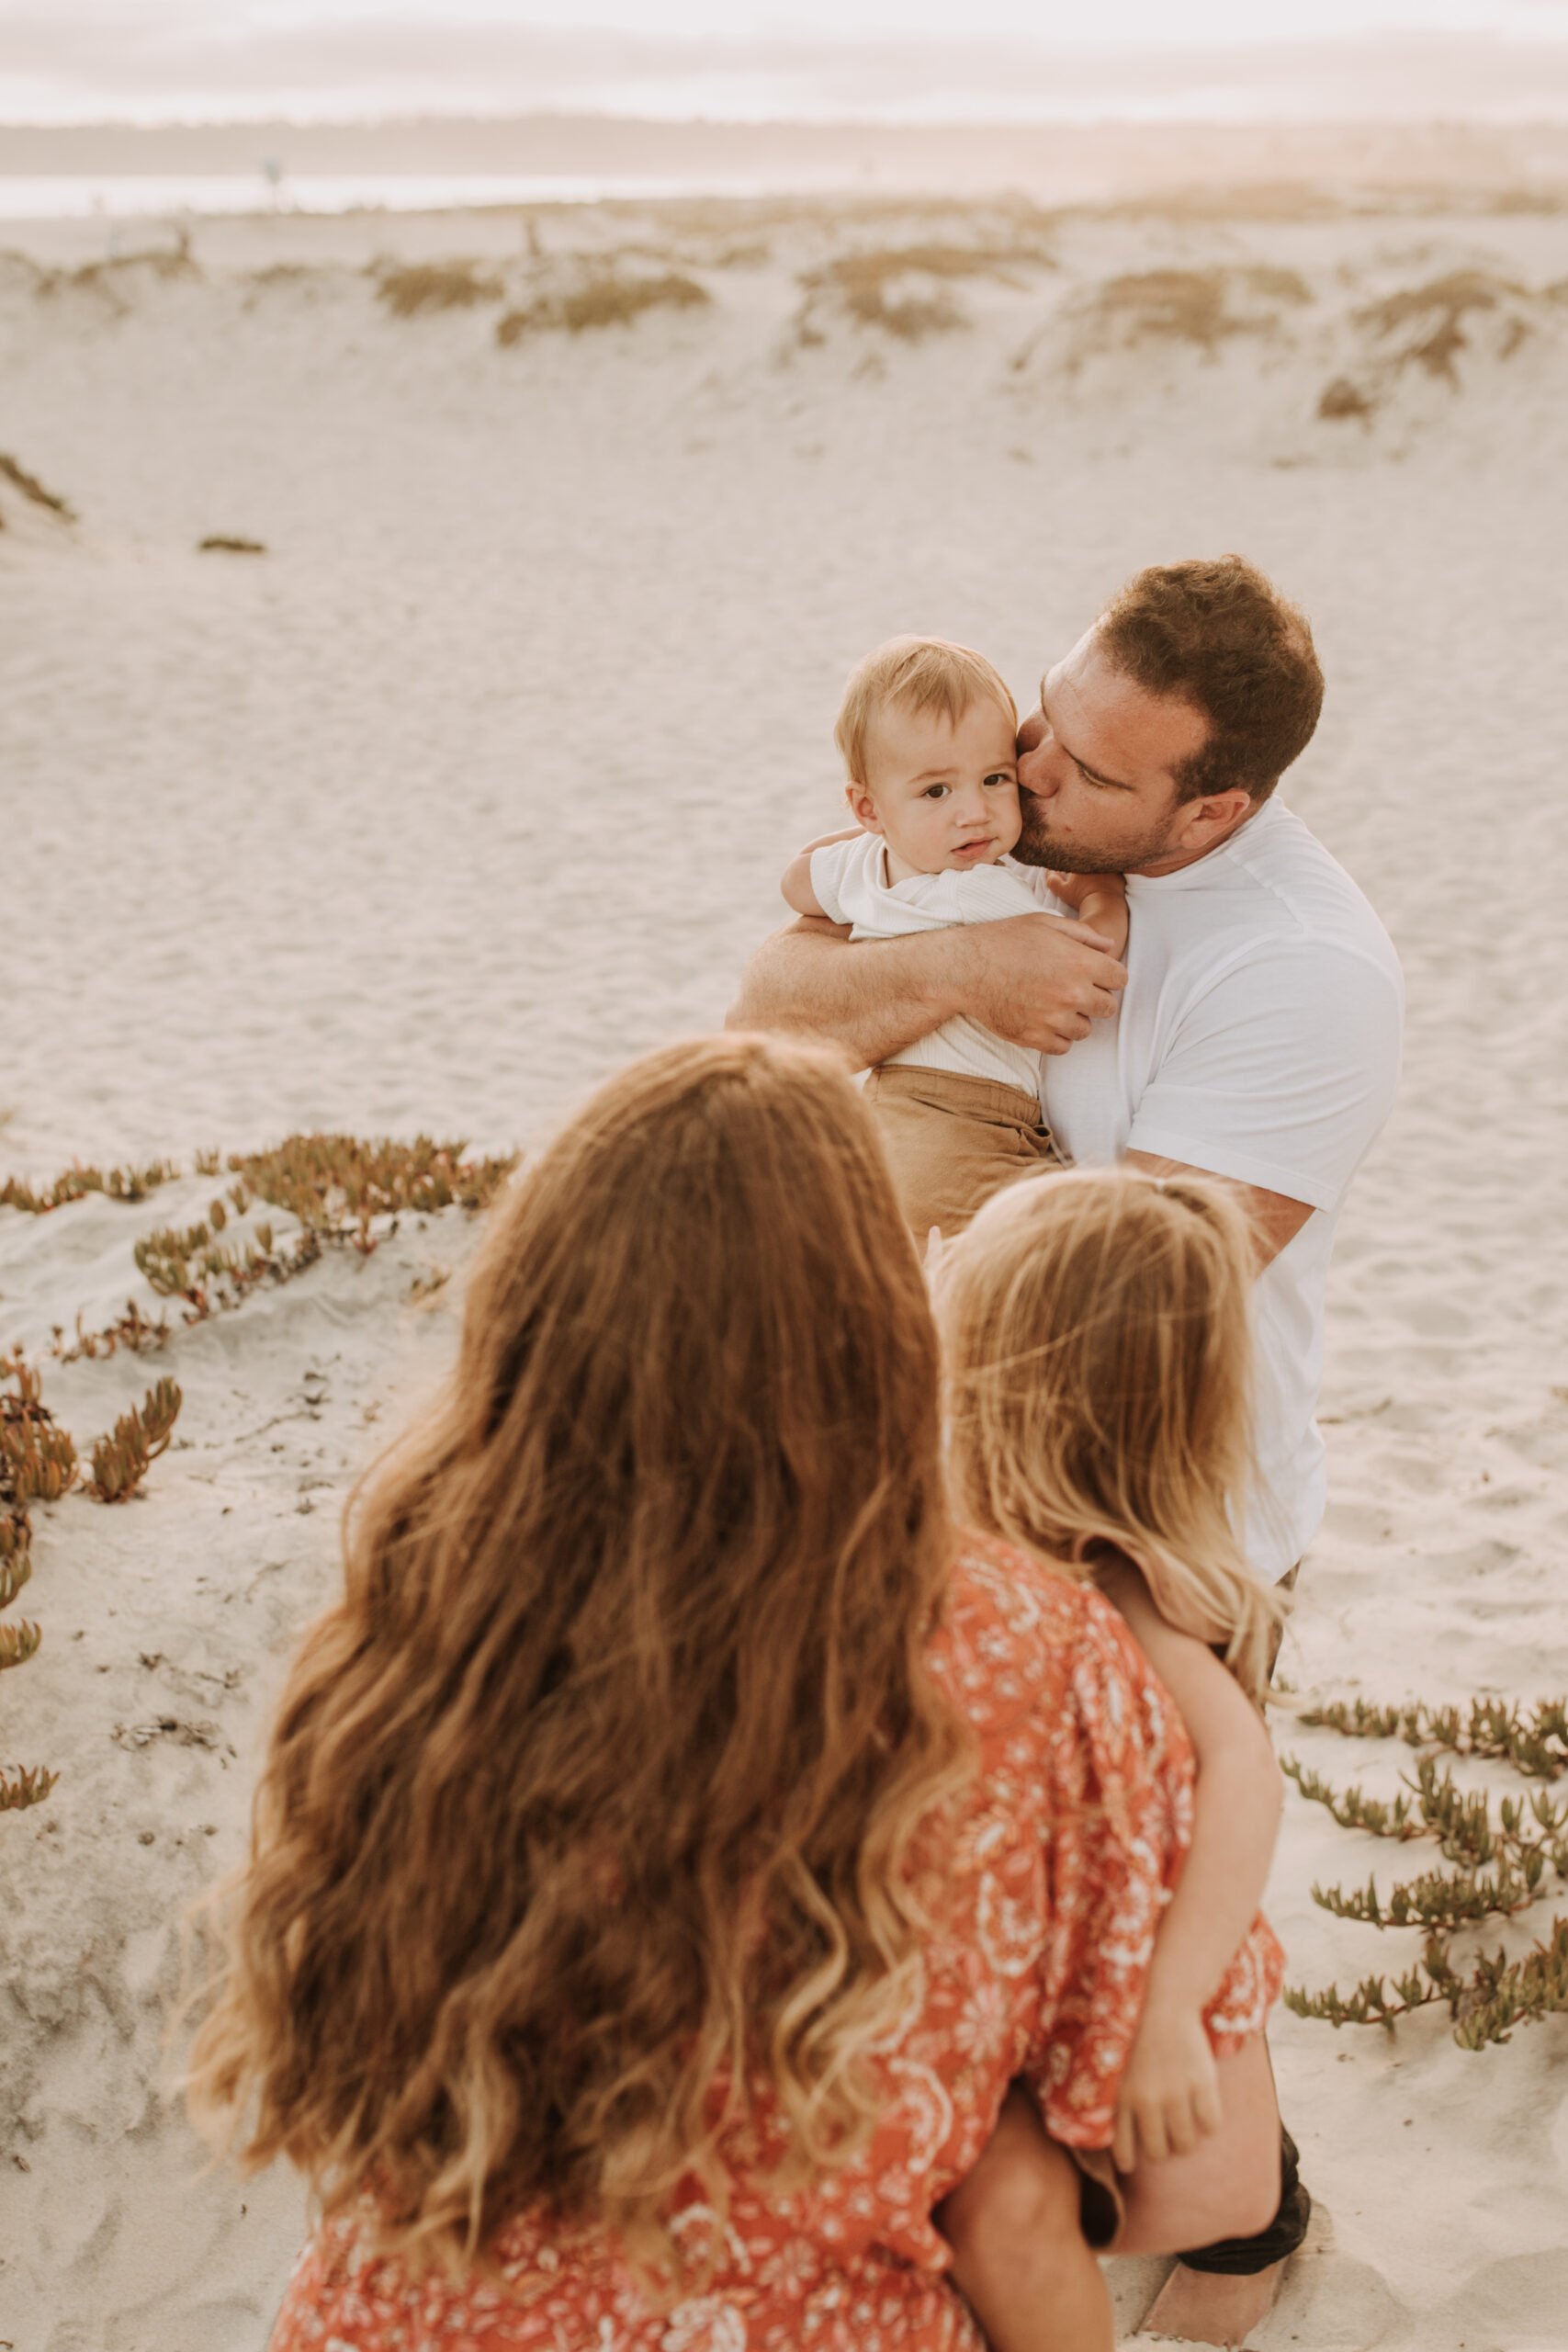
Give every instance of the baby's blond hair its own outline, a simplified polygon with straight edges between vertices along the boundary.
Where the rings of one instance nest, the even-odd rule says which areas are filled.
[[[903,636],[889,639],[863,659],[849,677],[833,734],[852,783],[863,788],[866,781],[866,743],[871,723],[879,709],[893,705],[918,713],[939,711],[955,727],[977,700],[989,698],[1004,710],[1016,729],[1018,707],[1003,678],[987,658],[970,648],[940,639]]]
[[[1118,1550],[1138,1566],[1166,1622],[1223,1650],[1239,1683],[1261,1702],[1284,1601],[1248,1570],[1238,1530],[1252,1486],[1250,1297],[1254,1261],[1242,1210],[1219,1182],[1182,1176],[1159,1180],[1124,1170],[1077,1170],[1017,1185],[995,1196],[942,1259],[938,1295],[944,1340],[956,1500],[970,1520],[1047,1555],[1069,1575],[1090,1576],[1097,1554]]]

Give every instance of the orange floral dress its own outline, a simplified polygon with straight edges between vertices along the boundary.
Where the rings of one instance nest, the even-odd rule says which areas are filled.
[[[496,2245],[500,2278],[412,2278],[397,2256],[372,2256],[348,2218],[326,2226],[303,2252],[276,2321],[269,2352],[985,2352],[979,2330],[943,2277],[948,2254],[930,2218],[931,2209],[980,2156],[1013,2075],[1030,2080],[1056,2139],[1084,2150],[1107,2147],[1157,1925],[1190,1839],[1193,1762],[1184,1725],[1117,1614],[1100,1595],[999,1543],[966,1536],[932,1656],[934,1670],[979,1735],[981,1770],[943,1835],[943,1918],[925,1949],[924,1997],[896,2047],[878,2060],[887,2098],[878,2131],[854,2162],[790,2194],[760,2186],[783,2148],[783,2121],[763,2084],[745,2150],[736,2152],[722,2266],[673,2312],[650,2310],[607,2231],[522,2214]],[[1280,1947],[1260,1917],[1235,1958],[1206,2017],[1214,2049],[1224,2053],[1261,2029],[1282,1974]],[[695,2190],[671,2221],[674,2233],[713,2221]]]

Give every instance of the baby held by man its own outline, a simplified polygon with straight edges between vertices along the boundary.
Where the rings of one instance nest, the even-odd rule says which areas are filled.
[[[1021,865],[1010,856],[1022,829],[1018,781],[1016,703],[999,673],[979,652],[939,639],[904,636],[877,648],[851,674],[834,733],[849,775],[846,795],[857,830],[819,840],[794,859],[783,879],[784,897],[795,912],[849,925],[855,942],[1041,912],[1070,922],[1067,907],[1120,957],[1129,934],[1125,888],[1119,875],[1066,875]],[[958,1015],[870,1071],[865,1086],[908,1222],[922,1248],[933,1227],[951,1239],[996,1190],[1067,1164],[1043,1118],[1040,1057]]]

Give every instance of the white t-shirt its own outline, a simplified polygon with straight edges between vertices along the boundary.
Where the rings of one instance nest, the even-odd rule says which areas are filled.
[[[852,925],[852,940],[878,939],[1044,910],[1063,912],[1051,899],[1043,875],[1008,861],[889,882],[882,837],[867,833],[814,850],[810,862],[811,890],[829,920]],[[968,1017],[957,1016],[890,1057],[890,1061],[980,1078],[1040,1095],[1040,1056],[1007,1041]]]
[[[1258,1353],[1258,1442],[1266,1491],[1248,1508],[1247,1548],[1257,1573],[1273,1582],[1298,1560],[1322,1521],[1326,1488],[1324,1445],[1314,1418],[1323,1359],[1325,1281],[1338,1216],[1353,1175],[1391,1111],[1400,1069],[1404,984],[1394,949],[1376,914],[1345,871],[1288,808],[1272,799],[1216,851],[1166,877],[1128,876],[1130,978],[1119,1015],[1045,1065],[1045,1106],[1051,1128],[1077,1163],[1111,1164],[1131,1149],[1168,1158],[1312,1204],[1314,1213],[1255,1286]]]

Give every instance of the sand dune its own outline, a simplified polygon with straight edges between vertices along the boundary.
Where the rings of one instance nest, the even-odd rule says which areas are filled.
[[[0,467],[6,1009],[0,1163],[43,1178],[69,1161],[248,1147],[313,1125],[528,1144],[598,1077],[649,1043],[718,1021],[743,955],[779,914],[777,871],[836,805],[829,720],[848,663],[893,629],[935,628],[986,646],[1023,696],[1122,575],[1146,559],[1240,546],[1312,612],[1331,685],[1323,731],[1286,793],[1378,903],[1404,956],[1412,1008],[1404,1096],[1343,1224],[1328,1346],[1331,1515],[1304,1573],[1291,1673],[1307,1694],[1440,1701],[1568,1690],[1564,1207],[1562,548],[1568,377],[1568,216],[1324,199],[1046,215],[1025,206],[716,207],[209,225],[139,260],[88,223],[45,230],[0,266],[0,446],[76,518],[40,505]],[[6,1753],[62,1770],[46,1805],[0,1821],[6,1854],[0,2332],[31,2352],[241,2352],[260,2343],[302,2222],[289,2182],[187,2184],[196,2152],[154,2083],[181,1904],[239,1852],[254,1746],[288,1641],[327,1589],[344,1486],[448,1350],[469,1228],[453,1215],[321,1265],[144,1357],[52,1363],[50,1329],[156,1305],[130,1255],[141,1232],[201,1216],[213,1186],[191,1176],[134,1205],[92,1198],[35,1219],[0,1207],[0,1340],[25,1339],[63,1420],[86,1439],[168,1367],[187,1404],[144,1501],[110,1510],[73,1496],[41,1514],[27,1606],[45,1644],[0,1690]],[[1313,2237],[1258,2346],[1435,2352],[1568,2345],[1568,2024],[1557,2018],[1470,2054],[1433,2007],[1388,2036],[1286,2017],[1274,2035],[1282,2100],[1320,2204]],[[1329,1917],[1309,1887],[1413,1875],[1431,1851],[1381,1846],[1292,1795],[1271,1901],[1299,1983],[1404,1970],[1421,1939]],[[1392,1792],[1409,1751],[1285,1724],[1280,1742],[1324,1774]],[[1541,1906],[1461,1943],[1523,1949],[1568,1898],[1549,1871]],[[411,1296],[436,1261],[457,1272],[428,1310]],[[1118,2278],[1129,2326],[1158,2269]]]

